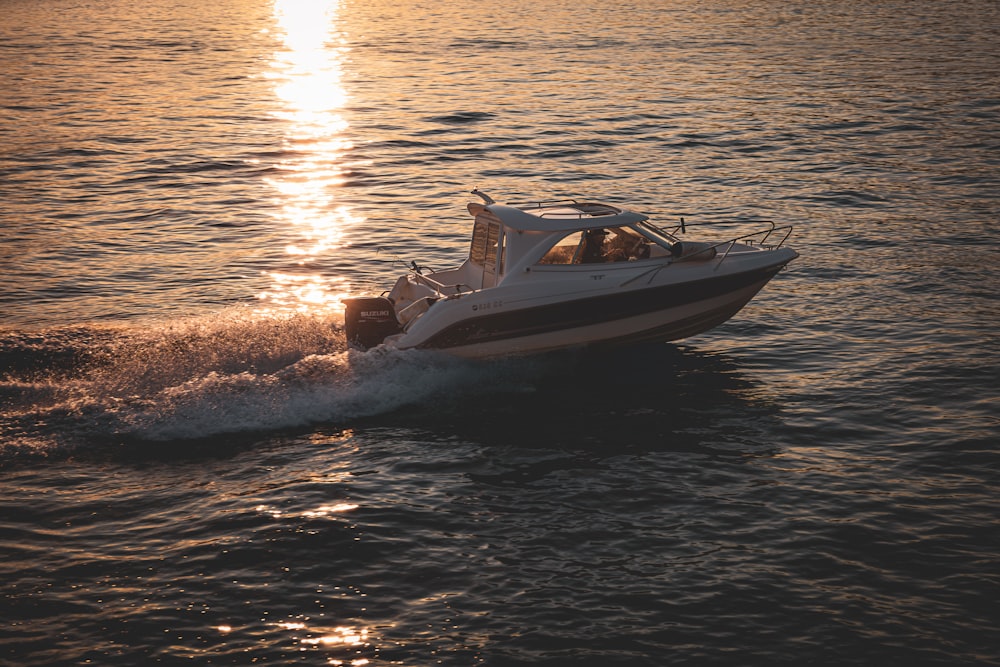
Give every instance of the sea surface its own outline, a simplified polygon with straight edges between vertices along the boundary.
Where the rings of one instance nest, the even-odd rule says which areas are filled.
[[[412,0],[0,0],[0,665],[563,665],[652,667],[682,665],[1000,665],[1000,4],[994,1],[542,0],[508,2]],[[801,254],[728,324],[677,343],[484,361],[462,361],[437,352],[349,351],[344,344],[341,297],[386,290],[411,261],[441,269],[460,262],[468,248],[470,191],[477,186],[502,203],[577,196],[621,203],[672,226],[680,217],[709,231],[727,221],[763,217],[795,228],[787,244]]]

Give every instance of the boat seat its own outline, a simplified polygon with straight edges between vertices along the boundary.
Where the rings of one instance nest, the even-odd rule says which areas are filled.
[[[399,277],[388,295],[389,299],[395,304],[399,304],[416,301],[424,297],[436,296],[435,291],[426,285],[413,280],[407,274]]]
[[[429,309],[438,299],[434,297],[423,297],[418,299],[398,312],[398,319],[405,331],[412,322]]]

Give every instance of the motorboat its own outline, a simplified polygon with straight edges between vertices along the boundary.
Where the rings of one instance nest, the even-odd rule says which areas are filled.
[[[345,299],[345,333],[350,347],[366,350],[381,345],[402,349],[440,350],[463,357],[480,358],[540,353],[568,347],[678,340],[702,333],[731,319],[799,253],[783,245],[793,229],[767,220],[738,222],[753,225],[753,231],[706,240],[686,241],[689,224],[682,218],[671,228],[654,224],[648,216],[611,203],[578,199],[504,205],[477,189],[471,192],[482,199],[466,206],[473,219],[469,254],[458,267],[436,272],[412,263],[391,288],[376,296],[357,296]]]

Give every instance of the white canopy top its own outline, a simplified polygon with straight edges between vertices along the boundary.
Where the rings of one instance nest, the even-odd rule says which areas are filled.
[[[606,203],[592,202],[562,201],[558,202],[534,204],[523,208],[493,203],[485,205],[477,203],[469,203],[468,208],[473,217],[479,215],[484,211],[491,213],[504,225],[517,231],[532,231],[551,232],[604,227],[624,226],[647,220],[648,216]]]

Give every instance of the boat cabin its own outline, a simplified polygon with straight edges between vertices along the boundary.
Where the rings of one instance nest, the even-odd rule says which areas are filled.
[[[401,320],[418,315],[439,298],[453,298],[472,292],[555,271],[589,271],[592,264],[616,264],[670,256],[676,238],[647,222],[647,216],[606,204],[590,202],[562,201],[524,206],[471,203],[467,207],[474,220],[468,258],[454,269],[425,274],[419,271],[400,277],[388,296],[396,306]],[[422,299],[423,304],[408,314],[401,312]]]

